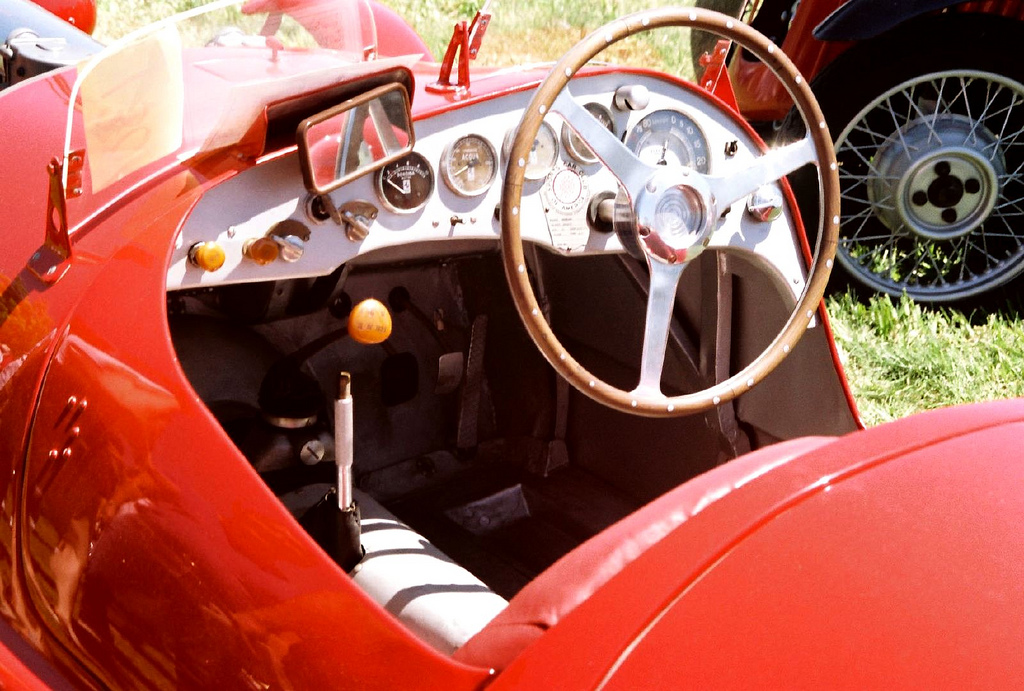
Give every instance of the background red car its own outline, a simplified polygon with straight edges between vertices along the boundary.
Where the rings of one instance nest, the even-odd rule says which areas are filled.
[[[1024,9],[1014,1],[962,2],[945,1],[891,2],[884,0],[754,0],[742,8],[753,25],[781,45],[812,84],[835,140],[843,194],[839,265],[856,286],[897,296],[904,293],[921,302],[968,307],[984,303],[997,304],[1024,268],[1024,147],[1020,134],[1024,131],[1024,67],[1007,52],[1024,37]],[[748,117],[762,121],[784,121],[790,104],[786,94],[768,79],[764,68],[737,53],[730,66],[739,106]]]

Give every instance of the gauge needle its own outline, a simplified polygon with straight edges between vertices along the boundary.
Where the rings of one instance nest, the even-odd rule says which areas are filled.
[[[467,164],[452,173],[452,177],[457,177],[466,171],[471,167],[471,164]]]
[[[658,162],[658,165],[667,165],[667,151],[669,142],[667,136],[664,141],[660,159]]]
[[[402,194],[406,194],[406,190],[401,186],[397,185],[391,178],[387,178],[384,180]]]

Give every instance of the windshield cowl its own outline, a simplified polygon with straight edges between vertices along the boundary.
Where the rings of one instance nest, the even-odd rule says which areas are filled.
[[[242,142],[264,120],[268,106],[373,74],[415,64],[419,56],[377,59],[374,17],[367,0],[220,0],[129,33],[80,66],[70,97],[65,138],[65,162],[82,162],[81,170],[63,174],[71,229],[152,170]]]

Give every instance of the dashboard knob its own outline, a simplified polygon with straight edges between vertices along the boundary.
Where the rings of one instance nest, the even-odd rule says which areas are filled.
[[[225,251],[221,245],[215,242],[197,242],[191,246],[188,252],[188,260],[194,266],[208,272],[212,272],[216,271],[222,267],[226,259]]]
[[[286,262],[293,263],[301,259],[304,252],[304,242],[300,237],[293,235],[288,235],[280,236],[274,235],[273,239],[278,246],[280,258]]]
[[[746,206],[748,213],[756,220],[762,222],[770,222],[775,220],[782,214],[783,198],[778,189],[770,185],[766,185],[755,191],[748,199]]]
[[[354,341],[363,344],[379,344],[388,338],[392,330],[392,319],[390,313],[384,304],[374,298],[369,298],[360,302],[353,307],[350,314],[347,328],[350,336]]]
[[[640,85],[626,85],[618,88],[615,93],[613,101],[616,108],[623,111],[628,110],[638,111],[646,109],[650,102],[650,93],[647,87]]]
[[[266,237],[261,237],[247,241],[243,247],[243,254],[261,266],[269,264],[279,257],[280,250],[278,245],[273,239]]]

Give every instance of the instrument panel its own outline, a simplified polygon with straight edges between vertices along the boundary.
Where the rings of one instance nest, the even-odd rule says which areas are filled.
[[[415,120],[416,144],[411,154],[330,193],[330,205],[309,199],[293,156],[279,157],[246,171],[207,191],[183,226],[168,274],[168,289],[326,275],[349,261],[390,261],[404,257],[439,256],[497,246],[502,175],[521,115],[532,94],[519,91]],[[699,89],[645,75],[610,73],[572,79],[570,94],[642,160],[651,165],[686,165],[703,174],[721,175],[748,166],[760,153],[761,144],[729,114],[710,103]],[[624,251],[612,228],[594,222],[596,202],[615,197],[620,188],[616,179],[558,112],[548,113],[530,152],[523,189],[521,231],[524,239],[565,255]],[[792,222],[767,223],[754,221],[737,204],[721,218],[714,241],[764,253],[768,239],[786,256],[772,263],[783,269],[787,285],[801,287],[805,272],[792,235]],[[197,245],[222,247],[224,264],[213,271],[196,264]],[[615,96],[623,88],[643,89],[650,95],[645,107],[633,109]],[[295,221],[308,229],[306,241],[274,230],[284,221]],[[288,250],[288,260],[272,259],[267,238]],[[336,222],[347,213],[353,224]],[[254,259],[252,247],[267,251]],[[334,205],[337,218],[323,210]]]

